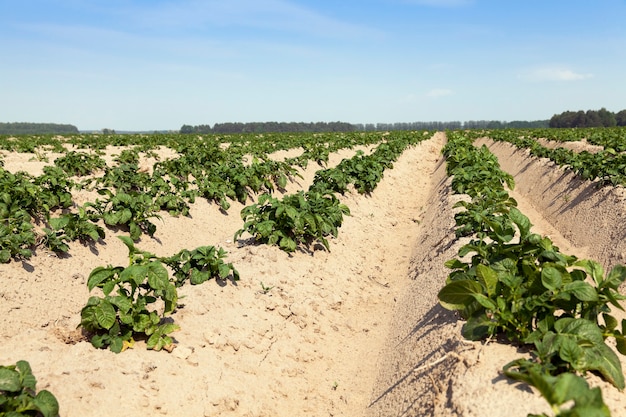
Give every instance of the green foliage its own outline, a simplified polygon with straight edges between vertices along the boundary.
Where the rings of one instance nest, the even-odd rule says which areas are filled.
[[[597,180],[599,186],[607,186],[626,185],[626,155],[622,153],[626,146],[625,132],[626,128],[618,128],[572,129],[516,131],[506,130],[495,132],[490,132],[488,136],[497,141],[506,141],[520,148],[529,150],[532,155],[544,158],[549,158],[557,164],[571,170],[583,179],[592,181]],[[541,145],[536,139],[546,137],[551,140],[560,142],[586,139],[591,143],[605,147],[598,152],[583,151],[579,152],[559,147],[553,149]]]
[[[0,263],[7,263],[13,258],[21,259],[24,258],[30,258],[32,254],[31,246],[35,244],[36,238],[28,213],[25,210],[19,209],[14,206],[9,206],[10,202],[5,199],[6,195],[0,194]]]
[[[150,196],[136,191],[132,191],[124,192],[120,191],[115,194],[110,189],[99,189],[98,194],[108,197],[102,201],[97,199],[95,203],[88,203],[86,206],[94,208],[100,215],[106,224],[110,226],[127,227],[129,231],[132,240],[137,241],[143,232],[152,237],[156,231],[156,225],[149,220],[152,218],[161,218],[157,213],[158,209]]]
[[[145,190],[149,186],[151,179],[147,173],[140,171],[137,163],[125,163],[114,167],[107,167],[103,176],[96,181],[99,186],[106,187],[110,187],[115,189],[119,192],[123,192],[128,193],[133,191],[138,192]]]
[[[103,296],[91,296],[81,312],[81,322],[79,326],[91,333],[91,343],[98,348],[109,348],[114,352],[118,353],[132,346],[137,338],[146,339],[147,348],[155,350],[165,349],[171,351],[174,347],[170,334],[180,328],[175,324],[164,319],[176,309],[178,297],[177,289],[189,281],[193,285],[200,284],[212,278],[225,279],[231,275],[235,281],[239,279],[239,274],[232,264],[223,262],[227,252],[209,245],[190,250],[185,249],[170,257],[160,257],[136,247],[129,236],[119,236],[129,251],[129,265],[125,267],[119,266],[97,267],[90,274],[87,284],[90,291],[97,287],[102,290]],[[170,279],[166,266],[173,270],[174,278]],[[155,302],[160,306],[158,310],[154,306]]]
[[[36,391],[36,379],[28,362],[21,360],[14,365],[6,366],[0,366],[0,416],[12,417],[25,416],[57,417],[59,414],[59,405],[57,400],[52,393],[46,390]]]
[[[67,253],[69,250],[69,246],[66,244],[69,240],[67,236],[61,231],[55,231],[47,228],[43,228],[44,236],[40,239],[42,244],[49,249],[57,253]]]
[[[340,203],[335,193],[345,193],[349,184],[353,184],[356,190],[361,193],[371,193],[382,178],[385,169],[392,167],[393,163],[409,145],[425,139],[426,135],[418,136],[400,134],[381,143],[371,155],[365,157],[362,152],[357,152],[353,158],[343,160],[337,167],[317,172],[313,184],[308,191],[285,196],[280,200],[268,194],[261,195],[257,203],[246,207],[240,212],[245,224],[235,235],[235,240],[245,232],[252,235],[256,241],[278,246],[288,252],[293,252],[301,245],[309,245],[314,242],[319,242],[329,251],[327,236],[337,237],[338,229],[343,221],[343,215],[350,215],[348,207]],[[323,145],[306,148],[305,153],[315,149],[329,149]]]
[[[603,268],[596,262],[564,254],[546,237],[531,233],[531,222],[518,209],[504,188],[505,183],[512,187],[512,177],[502,173],[494,157],[487,154],[486,146],[476,150],[468,137],[449,133],[449,141],[443,152],[448,158],[448,173],[455,176],[451,185],[457,193],[469,193],[473,201],[458,203],[467,210],[457,214],[457,236],[471,236],[470,241],[459,249],[458,257],[447,262],[446,266],[452,270],[438,296],[443,307],[457,311],[467,320],[462,331],[465,338],[476,340],[503,333],[511,340],[535,346],[533,361],[519,360],[507,365],[504,372],[512,377],[536,386],[558,415],[607,415],[599,390],[589,390],[587,385],[574,378],[573,373],[597,372],[621,391],[625,384],[619,358],[606,342],[606,338],[614,338],[618,352],[626,355],[626,319],[619,330],[617,321],[611,314],[610,306],[622,309],[618,301],[626,299],[617,290],[626,279],[626,266],[617,266],[605,276]],[[561,410],[559,406],[575,397],[579,396],[571,409]],[[599,317],[603,318],[604,324],[599,323]]]
[[[326,237],[330,235],[336,237],[343,220],[343,216],[351,214],[348,207],[340,203],[337,197],[333,194],[328,192],[324,193],[313,190],[306,192],[300,191],[295,194],[285,196],[281,201],[268,194],[260,195],[258,203],[244,208],[241,213],[244,224],[243,228],[236,232],[234,239],[238,239],[244,232],[251,234],[257,241],[278,246],[289,253],[296,250],[299,244],[308,245],[314,242],[319,242],[329,251],[329,245]]]
[[[32,253],[31,247],[36,243],[36,238],[31,221],[31,216],[39,216],[43,209],[39,203],[40,189],[32,183],[32,178],[24,173],[13,174],[0,167],[0,263],[7,263],[13,258],[22,259],[31,257]]]
[[[120,152],[120,154],[114,160],[120,165],[139,165],[139,152],[137,148],[132,149],[126,149]]]
[[[374,190],[382,178],[384,170],[387,166],[386,161],[380,159],[376,153],[369,156],[364,156],[362,151],[358,151],[355,157],[342,160],[339,165],[334,168],[318,171],[315,176],[314,181],[317,186],[324,184],[328,190],[344,194],[347,190],[349,184],[353,184],[356,190],[361,194],[370,193]]]
[[[200,284],[210,279],[214,278],[227,279],[231,274],[234,280],[238,280],[240,276],[238,272],[231,263],[226,263],[222,260],[226,257],[227,252],[221,248],[216,248],[213,246],[204,246],[191,250],[183,249],[177,254],[167,258],[162,259],[163,263],[172,268],[176,287],[180,287],[188,281],[193,285]]]
[[[90,154],[82,152],[70,151],[63,156],[58,158],[53,163],[71,176],[83,176],[91,174],[96,171],[104,168],[106,165],[105,161],[99,156],[94,154]]]
[[[127,267],[116,266],[98,267],[91,272],[87,283],[90,291],[97,287],[102,289],[104,297],[92,296],[81,312],[81,322],[79,326],[92,333],[91,342],[97,348],[109,348],[114,352],[118,353],[132,345],[136,337],[146,337],[148,349],[159,350],[163,348],[170,350],[173,346],[173,341],[169,335],[178,329],[177,325],[163,321],[166,315],[172,312],[176,306],[178,296],[176,288],[170,281],[166,268],[154,255],[137,249],[130,238],[121,235],[120,239],[128,246],[130,262]],[[161,314],[148,306],[160,300],[163,306]]]
[[[54,166],[45,166],[43,169],[43,174],[34,180],[34,184],[40,187],[41,192],[40,197],[43,205],[47,211],[57,208],[69,208],[73,205],[71,190],[76,184],[72,181],[64,171],[58,167]]]
[[[93,222],[98,218],[92,213],[87,212],[84,207],[79,207],[77,213],[65,213],[58,217],[49,219],[50,225],[55,232],[61,233],[70,241],[78,240],[82,243],[93,243],[105,237],[105,233],[102,227]]]
[[[0,203],[2,206],[0,209],[0,217],[5,219],[8,214],[21,211],[26,211],[31,217],[39,217],[50,209],[42,202],[41,197],[42,192],[41,188],[34,183],[34,177],[24,172],[18,172],[14,174],[0,168]]]
[[[46,134],[74,134],[79,133],[78,127],[70,124],[44,123],[16,122],[8,123],[0,123],[0,134],[7,135],[23,135]]]
[[[562,373],[554,376],[539,363],[525,359],[518,359],[507,364],[504,368],[505,375],[512,379],[526,383],[536,388],[549,403],[556,417],[610,417],[610,412],[603,400],[600,388],[590,388],[585,379],[572,373]],[[532,417],[549,417],[545,414],[539,415],[528,415]]]
[[[187,190],[187,186],[182,184],[176,177],[170,178],[162,176],[154,176],[150,183],[150,187],[146,192],[153,198],[155,206],[160,210],[166,211],[172,216],[177,216],[179,215],[188,216],[190,209],[189,203],[195,202],[195,191]]]

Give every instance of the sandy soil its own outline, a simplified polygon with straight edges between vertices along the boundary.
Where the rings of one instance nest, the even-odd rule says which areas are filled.
[[[171,318],[182,328],[175,334],[177,346],[172,353],[147,351],[141,343],[120,354],[94,349],[76,330],[81,310],[89,296],[85,281],[91,270],[99,265],[127,265],[127,249],[110,229],[104,242],[92,248],[72,245],[69,257],[62,259],[40,250],[30,261],[1,264],[0,311],[0,363],[7,364],[22,359],[30,361],[40,389],[49,389],[60,400],[62,417],[115,415],[226,416],[469,416],[499,415],[524,416],[530,412],[548,411],[545,402],[527,388],[511,384],[498,373],[504,364],[520,355],[512,345],[469,343],[460,337],[461,324],[454,315],[438,306],[436,295],[448,274],[442,263],[455,256],[461,243],[454,238],[453,203],[460,198],[451,194],[440,151],[446,136],[442,133],[404,153],[371,196],[348,194],[341,199],[351,210],[337,238],[330,241],[331,250],[289,255],[273,247],[244,245],[231,239],[242,224],[236,202],[225,216],[215,206],[199,200],[187,218],[163,217],[154,239],[144,238],[136,246],[162,256],[203,245],[223,246],[229,253],[228,258],[241,273],[241,281],[211,282],[181,289],[182,305]],[[624,226],[619,222],[625,207],[622,189],[598,191],[551,166],[501,144],[491,145],[504,168],[516,176],[516,198],[539,232],[550,235],[564,251],[612,265],[626,260],[626,250],[623,246]],[[603,389],[605,399],[615,416],[626,415],[624,395],[594,379]],[[289,186],[288,193],[308,186],[318,166],[311,163],[300,181]],[[6,168],[34,170],[39,162],[12,157]],[[332,155],[330,166],[354,154],[354,150]]]
[[[563,148],[578,152],[586,151],[592,153],[596,153],[605,149],[601,146],[595,145],[588,142],[587,140],[583,139],[579,141],[553,141],[541,138],[536,141],[543,146],[552,149],[559,148]]]

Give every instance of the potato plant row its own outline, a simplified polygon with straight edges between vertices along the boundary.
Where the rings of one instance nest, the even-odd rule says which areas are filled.
[[[406,148],[430,137],[426,132],[420,134],[399,132],[394,136],[390,136],[376,148],[374,152],[367,156],[360,152],[350,159],[344,159],[334,168],[321,170],[316,173],[313,183],[308,190],[285,196],[281,199],[276,198],[267,193],[260,196],[258,202],[244,208],[241,213],[244,223],[243,228],[237,231],[234,237],[235,241],[247,232],[257,242],[274,245],[287,252],[293,252],[299,247],[305,250],[315,243],[320,243],[326,250],[330,250],[327,236],[337,237],[339,228],[343,222],[343,216],[351,214],[349,208],[340,202],[337,194],[343,194],[352,186],[360,194],[368,194],[372,192],[383,177],[385,169],[393,167],[393,164]]]
[[[579,152],[563,148],[550,149],[537,142],[535,138],[544,137],[544,130],[517,131],[513,130],[491,131],[487,133],[492,140],[507,142],[521,149],[528,149],[532,155],[549,159],[559,165],[571,170],[585,180],[598,180],[598,185],[605,186],[626,185],[626,153],[621,152],[626,149],[626,128],[589,128],[576,131],[577,136],[571,136],[571,130],[556,130],[550,133],[551,140],[581,140],[582,137],[586,137],[588,141],[604,147],[604,149],[598,152],[583,151]]]
[[[343,148],[380,142],[383,137],[380,133],[341,134],[251,135],[192,137],[188,135],[85,135],[67,138],[25,137],[6,139],[0,143],[6,149],[33,152],[34,158],[45,159],[40,150],[61,151],[61,155],[37,177],[24,172],[11,173],[0,166],[0,262],[29,258],[38,244],[60,253],[67,252],[71,241],[93,244],[105,237],[104,227],[120,227],[126,230],[135,242],[143,233],[153,237],[156,230],[155,220],[164,212],[173,216],[188,215],[190,205],[199,197],[219,204],[223,211],[229,210],[232,199],[245,203],[252,194],[271,193],[277,188],[282,189],[288,181],[299,175],[296,167],[305,167],[310,160],[323,165],[328,161],[329,154]],[[158,157],[154,150],[160,146],[169,146],[177,152],[177,157],[156,161],[150,173],[139,169],[140,155]],[[72,190],[94,189],[102,196],[79,207],[73,203]],[[267,153],[296,147],[304,149],[299,156],[281,161],[270,160]],[[112,166],[108,166],[102,157],[105,146],[131,146],[120,150]],[[77,148],[86,147],[87,151],[66,149],[67,144]],[[34,230],[37,222],[45,225],[41,230]]]
[[[626,150],[626,127],[596,127],[589,128],[529,129],[520,130],[516,131],[519,136],[536,139],[540,138],[544,138],[551,141],[564,142],[569,142],[585,140],[589,143],[607,149],[611,148],[618,152],[622,152]]]
[[[456,215],[457,235],[469,237],[470,241],[461,247],[456,258],[445,263],[452,270],[438,296],[443,307],[457,311],[466,321],[462,330],[463,337],[472,340],[480,340],[502,334],[515,343],[532,347],[532,359],[517,359],[504,366],[505,375],[535,387],[549,403],[555,415],[566,416],[583,415],[610,416],[599,388],[590,388],[582,375],[590,371],[596,372],[622,391],[625,385],[621,362],[605,339],[612,338],[619,353],[626,354],[626,319],[620,325],[611,314],[611,307],[622,309],[618,301],[626,299],[617,290],[626,279],[626,266],[616,266],[607,275],[596,261],[579,259],[563,253],[548,238],[531,232],[531,222],[516,208],[517,202],[509,196],[505,188],[514,188],[513,178],[499,168],[498,160],[486,147],[476,148],[470,135],[450,131],[448,144],[444,148],[448,174],[453,176],[452,187],[456,193],[467,194],[472,200],[456,204],[464,209]]]

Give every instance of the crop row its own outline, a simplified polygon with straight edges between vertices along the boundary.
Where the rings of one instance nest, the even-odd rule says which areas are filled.
[[[547,148],[531,137],[520,135],[520,132],[509,130],[490,131],[487,136],[496,141],[508,142],[521,149],[528,149],[531,154],[538,157],[547,158],[559,165],[571,170],[582,179],[592,181],[597,180],[600,186],[626,185],[626,154],[618,152],[614,147],[608,147],[598,152],[583,151],[579,152],[559,147],[554,149]],[[622,140],[626,147],[626,136],[622,136]],[[620,128],[622,134],[626,133],[626,129]]]
[[[550,141],[563,142],[572,142],[586,140],[588,143],[621,152],[626,150],[626,127],[604,127],[600,128],[597,127],[593,128],[572,128],[556,129],[552,128],[548,129],[516,129],[492,130],[489,134],[498,132],[507,135],[515,135],[519,137],[534,139],[545,139]]]
[[[505,375],[535,387],[549,403],[555,415],[567,416],[580,415],[610,416],[599,388],[590,389],[582,374],[593,370],[621,390],[625,384],[620,361],[613,349],[606,343],[606,338],[614,338],[619,353],[626,354],[626,320],[622,321],[620,331],[617,320],[610,314],[610,306],[622,309],[618,301],[626,298],[618,293],[618,288],[626,278],[626,266],[617,266],[605,276],[602,267],[595,261],[578,259],[574,256],[562,253],[548,238],[531,232],[531,222],[516,207],[516,201],[509,196],[504,186],[514,187],[513,177],[499,169],[497,158],[485,147],[475,148],[471,138],[461,133],[451,132],[445,150],[448,174],[453,176],[452,188],[455,192],[468,195],[472,200],[456,204],[465,209],[455,216],[458,235],[469,237],[469,242],[461,247],[456,258],[447,262],[446,266],[452,270],[439,294],[440,303],[446,308],[458,311],[466,321],[461,332],[469,340],[479,340],[502,334],[515,343],[532,347],[532,358],[515,360],[504,366]]]
[[[276,187],[283,189],[288,181],[299,175],[296,167],[306,166],[310,159],[324,165],[328,160],[328,154],[346,146],[350,147],[380,141],[382,136],[366,135],[336,135],[332,141],[329,135],[319,137],[323,142],[312,143],[313,136],[292,137],[291,145],[305,148],[300,156],[282,161],[275,161],[266,156],[266,151],[278,149],[276,142],[269,145],[260,138],[249,135],[247,141],[232,142],[225,150],[218,138],[190,140],[181,134],[167,143],[178,152],[177,157],[155,162],[151,173],[139,169],[140,151],[149,156],[157,156],[143,145],[120,151],[113,166],[107,166],[99,151],[67,151],[50,165],[45,167],[42,175],[36,177],[24,172],[12,173],[0,167],[0,262],[7,262],[12,258],[30,258],[34,246],[41,244],[56,252],[67,252],[68,242],[78,240],[84,243],[93,244],[105,236],[104,229],[98,224],[101,219],[105,226],[126,228],[134,241],[144,234],[153,236],[157,228],[152,219],[160,218],[160,213],[165,211],[174,216],[189,214],[189,206],[199,197],[219,204],[224,212],[230,208],[230,199],[245,203],[250,195],[262,192],[272,193]],[[76,208],[72,199],[72,191],[77,189],[95,189],[102,197]],[[33,224],[38,222],[44,225],[42,231],[36,231]],[[282,140],[280,147],[287,147],[287,140]],[[164,142],[160,140],[151,142],[155,146]],[[244,155],[253,159],[249,164]],[[50,214],[61,211],[59,215]]]
[[[13,152],[31,153],[35,155],[44,151],[52,151],[58,153],[66,153],[69,147],[74,150],[104,151],[108,146],[119,147],[132,147],[141,152],[153,151],[160,147],[165,147],[179,151],[192,147],[200,142],[211,141],[229,145],[230,150],[243,154],[261,155],[300,147],[304,149],[311,149],[325,147],[332,151],[359,145],[374,143],[380,141],[380,132],[344,132],[340,133],[270,133],[255,135],[251,134],[215,135],[167,134],[85,134],[58,136],[54,135],[0,136],[0,149]]]
[[[260,195],[258,202],[244,208],[241,213],[244,223],[244,227],[235,233],[235,240],[245,232],[251,235],[255,241],[275,245],[288,252],[293,252],[300,246],[305,248],[318,241],[329,251],[327,236],[337,236],[339,227],[343,224],[343,216],[350,214],[349,208],[339,202],[338,194],[344,194],[350,185],[361,194],[368,194],[372,192],[383,177],[385,169],[390,168],[406,148],[430,137],[426,134],[401,134],[396,137],[390,137],[379,145],[368,157],[359,151],[352,159],[344,159],[334,168],[321,170],[316,173],[313,183],[308,190],[285,196],[280,200],[268,194]]]

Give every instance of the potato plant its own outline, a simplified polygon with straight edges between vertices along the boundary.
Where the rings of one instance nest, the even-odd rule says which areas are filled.
[[[211,246],[204,246],[191,250],[183,249],[178,253],[170,257],[162,258],[162,262],[172,269],[175,279],[174,283],[176,287],[180,287],[189,281],[192,285],[198,285],[212,278],[217,277],[224,280],[231,276],[237,281],[240,277],[238,271],[233,267],[232,263],[224,263],[224,259],[227,253],[224,249]]]
[[[138,250],[128,236],[119,236],[129,250],[129,265],[125,267],[119,266],[97,267],[90,274],[87,284],[90,291],[97,287],[102,290],[103,296],[91,296],[86,306],[82,309],[80,326],[91,334],[91,343],[98,348],[109,348],[114,352],[118,353],[133,345],[136,337],[147,338],[147,349],[160,350],[164,348],[168,350],[173,349],[173,342],[169,334],[179,329],[177,325],[163,321],[164,317],[173,312],[177,304],[178,296],[176,288],[170,281],[167,269],[151,253]],[[161,313],[150,306],[159,300],[164,304]]]
[[[211,246],[204,246],[191,250],[185,249],[170,257],[159,257],[149,252],[138,249],[131,238],[127,236],[119,237],[129,250],[129,263],[127,267],[117,266],[97,267],[90,274],[87,284],[90,291],[100,287],[104,296],[91,296],[82,311],[80,326],[90,333],[91,343],[98,348],[108,348],[117,353],[133,346],[136,339],[146,339],[147,349],[171,351],[174,347],[170,334],[179,329],[178,325],[165,321],[166,317],[174,312],[177,306],[178,295],[177,288],[189,282],[195,286],[213,278],[227,279],[231,275],[235,281],[239,279],[239,274],[232,264],[223,262],[227,253],[222,249]],[[170,278],[167,266],[174,270],[174,277]],[[159,311],[153,305],[158,302],[162,306]]]
[[[98,190],[98,194],[106,196],[106,200],[101,200],[97,199],[95,203],[87,203],[86,206],[93,208],[102,218],[105,224],[109,226],[127,227],[132,240],[137,241],[143,232],[152,237],[156,231],[156,225],[149,220],[152,218],[162,218],[158,214],[158,208],[155,204],[151,196],[135,191],[130,191],[126,192],[120,191],[115,193],[106,188]]]
[[[237,231],[234,237],[235,241],[245,232],[251,234],[255,240],[272,245],[277,245],[286,252],[294,252],[299,245],[309,245],[315,242],[319,242],[329,251],[327,236],[337,236],[339,228],[343,222],[343,216],[350,214],[348,207],[340,203],[337,197],[328,191],[324,193],[313,190],[307,192],[299,191],[298,193],[285,196],[280,200],[268,194],[264,194],[259,197],[258,203],[246,207],[240,212],[244,223],[243,228]]]
[[[13,417],[27,416],[58,417],[59,413],[59,405],[57,400],[52,393],[46,390],[36,391],[36,379],[32,372],[30,365],[27,361],[20,360],[14,365],[4,366],[0,366],[0,416]]]
[[[106,164],[104,160],[99,155],[82,152],[71,151],[55,160],[54,164],[71,176],[86,176],[98,170],[105,168]]]

